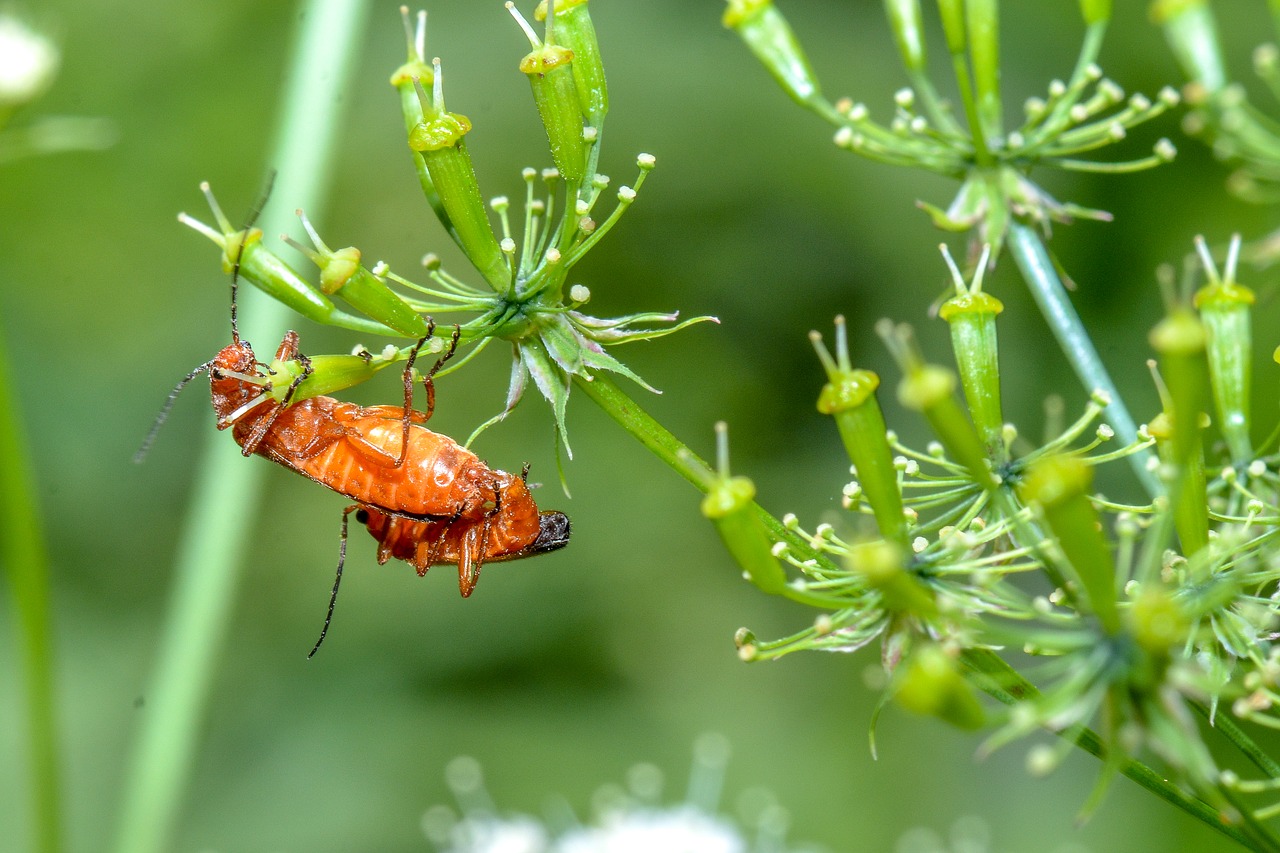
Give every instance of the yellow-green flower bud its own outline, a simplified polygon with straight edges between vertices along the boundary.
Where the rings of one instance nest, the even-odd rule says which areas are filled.
[[[937,717],[961,729],[974,730],[984,726],[985,716],[982,707],[973,690],[965,680],[956,661],[943,649],[934,643],[919,647],[911,654],[897,680],[894,699],[906,709],[919,714]]]
[[[1207,334],[1204,325],[1187,309],[1176,309],[1154,327],[1150,335],[1150,344],[1160,355],[1161,373],[1169,389],[1169,404],[1173,430],[1173,457],[1176,465],[1183,466],[1201,449],[1200,416],[1209,400],[1208,375],[1206,356]]]
[[[1144,587],[1133,602],[1128,613],[1128,622],[1131,633],[1140,646],[1149,653],[1162,658],[1168,656],[1172,649],[1186,641],[1186,633],[1189,626],[1187,618],[1179,604],[1167,591],[1158,587]]]
[[[882,595],[885,608],[896,613],[907,613],[928,621],[937,615],[937,604],[932,592],[921,580],[908,570],[906,563],[907,551],[889,541],[879,540],[853,546],[846,557],[849,569],[861,577],[868,587],[878,590]]]

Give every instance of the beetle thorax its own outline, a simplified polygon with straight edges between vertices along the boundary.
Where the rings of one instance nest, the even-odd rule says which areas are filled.
[[[263,385],[249,381],[244,377],[258,375],[257,362],[251,346],[245,340],[229,345],[219,352],[210,369],[211,400],[217,417],[219,429],[224,429],[233,424],[253,408],[250,404],[265,394],[267,390]]]

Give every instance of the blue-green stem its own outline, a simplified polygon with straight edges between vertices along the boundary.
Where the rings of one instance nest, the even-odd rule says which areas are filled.
[[[243,557],[254,537],[249,523],[255,518],[266,463],[244,460],[229,436],[215,436],[210,419],[206,450],[199,462],[195,492],[178,551],[170,603],[142,726],[132,749],[130,769],[115,847],[119,853],[158,853],[172,848],[170,840],[179,815],[218,658],[230,620]],[[341,97],[362,35],[368,4],[359,0],[308,0],[299,11],[300,24],[271,161],[278,172],[273,199],[262,218],[268,234],[286,229],[293,208],[321,209],[322,185],[331,171]],[[255,291],[242,289],[239,309],[243,336],[269,348],[288,318],[286,308]]]
[[[48,564],[38,509],[39,500],[22,427],[16,392],[12,388],[4,341],[0,334],[0,519],[5,519],[0,531],[0,563],[10,587],[14,611],[15,649],[21,656],[18,665],[26,728],[20,740],[27,745],[27,791],[32,818],[33,843],[31,849],[43,853],[55,853],[63,849],[59,765],[51,629],[51,595]],[[10,835],[10,843],[20,843]],[[20,766],[20,759],[10,766]]]
[[[1014,221],[1009,228],[1009,247],[1013,258],[1064,354],[1087,392],[1102,390],[1109,398],[1105,416],[1123,446],[1137,441],[1137,427],[1073,306],[1040,238],[1033,228]],[[1152,497],[1163,494],[1164,490],[1147,463],[1151,454],[1145,451],[1128,456],[1135,475]]]

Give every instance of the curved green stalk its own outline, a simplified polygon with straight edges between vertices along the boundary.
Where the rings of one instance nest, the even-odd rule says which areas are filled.
[[[20,420],[17,397],[9,382],[10,375],[4,343],[0,336],[0,485],[0,519],[4,519],[0,542],[0,567],[4,568],[12,593],[16,649],[21,655],[18,666],[25,706],[26,730],[21,740],[27,744],[28,788],[34,836],[32,849],[44,853],[55,853],[63,849],[61,816],[60,773],[56,731],[49,571],[38,507],[35,476],[31,468]]]
[[[1132,444],[1138,439],[1136,425],[1072,304],[1040,238],[1033,228],[1013,221],[1009,227],[1009,249],[1022,275],[1061,348],[1087,392],[1102,390],[1110,397],[1106,410],[1107,421],[1114,429],[1121,445]],[[1152,498],[1165,492],[1155,474],[1147,466],[1151,454],[1145,451],[1128,457],[1135,474]]]
[[[241,566],[252,537],[245,520],[254,519],[266,465],[245,461],[229,437],[216,437],[211,425],[205,439],[210,442],[199,464],[195,492],[178,551],[172,595],[141,732],[134,744],[115,850],[121,853],[159,853],[170,848],[170,837],[177,822],[196,749],[199,730],[231,613]],[[363,31],[367,3],[357,0],[307,0],[299,11],[300,22],[271,163],[278,171],[274,198],[262,220],[267,233],[283,232],[295,207],[318,211],[331,165],[338,120],[337,110]],[[241,328],[247,339],[271,342],[287,321],[287,308],[250,288],[240,293]]]

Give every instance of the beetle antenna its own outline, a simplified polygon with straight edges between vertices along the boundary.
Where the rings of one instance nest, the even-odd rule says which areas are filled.
[[[264,182],[264,186],[249,214],[241,233],[241,237],[232,266],[231,289],[231,307],[230,311],[232,339],[235,344],[241,343],[238,332],[237,303],[238,280],[243,253],[249,232],[260,216],[270,196],[277,174],[276,170],[270,169]]]
[[[314,656],[325,639],[332,620],[344,567],[348,537],[348,517],[350,513],[358,509],[359,505],[354,504],[347,507],[343,513],[341,526],[339,559],[326,615],[319,638],[307,656],[308,661]]]
[[[151,447],[160,429],[166,420],[177,398],[183,389],[194,379],[211,368],[216,360],[212,360],[195,368],[182,379],[169,394],[138,451],[133,455],[133,462],[137,464],[143,462]]]

